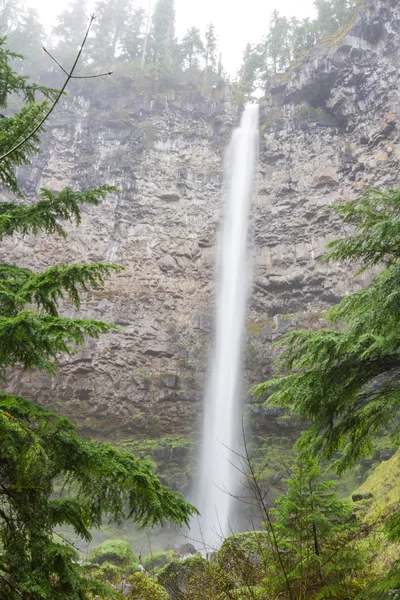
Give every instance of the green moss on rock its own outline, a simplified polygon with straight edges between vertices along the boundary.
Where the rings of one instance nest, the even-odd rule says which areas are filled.
[[[159,583],[166,589],[173,600],[200,600],[225,598],[227,593],[232,587],[228,579],[223,571],[218,564],[206,560],[200,556],[195,556],[179,562],[173,562],[166,566],[159,574]]]
[[[178,558],[177,553],[172,550],[163,552],[151,553],[143,558],[143,565],[147,571],[158,571],[164,567]]]
[[[170,600],[170,596],[164,588],[156,583],[156,582],[142,573],[136,573],[128,578],[127,582],[130,586],[129,591],[125,597],[129,600]]]
[[[98,546],[92,549],[89,555],[89,562],[101,565],[106,562],[119,567],[133,567],[138,565],[138,560],[136,556],[133,552],[128,542],[120,540],[107,540]]]
[[[224,572],[229,580],[236,586],[256,586],[262,579],[266,575],[268,558],[270,555],[270,541],[268,533],[264,531],[256,531],[243,533],[233,535],[225,539],[221,547],[216,556],[216,561],[219,566]]]

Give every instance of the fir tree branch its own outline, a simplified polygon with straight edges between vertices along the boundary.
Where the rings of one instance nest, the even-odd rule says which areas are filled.
[[[42,119],[26,137],[14,146],[0,156],[0,161],[5,159],[22,146],[40,130],[45,122],[50,116],[58,103],[73,75],[75,69],[81,56],[83,49],[85,45],[93,22],[95,18],[95,15],[91,15],[90,21],[85,35],[80,48],[70,71],[63,85],[56,98]]]

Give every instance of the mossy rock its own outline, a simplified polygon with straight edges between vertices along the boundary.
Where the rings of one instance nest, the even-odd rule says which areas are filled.
[[[172,550],[169,551],[154,553],[148,555],[144,557],[142,563],[147,571],[157,571],[164,567],[168,564],[177,559],[178,559],[178,554]]]
[[[169,595],[172,600],[199,600],[224,598],[231,586],[222,569],[216,564],[205,559],[200,556],[196,556],[180,561],[175,561],[166,566],[160,573],[158,579],[159,583],[168,591]]]
[[[229,593],[229,596],[226,596],[226,600],[267,600],[270,596],[266,588],[258,586],[244,586],[246,587],[241,587],[234,590]],[[225,600],[223,596],[218,600]]]
[[[269,537],[266,531],[256,531],[237,534],[231,536],[225,539],[219,551],[217,552],[214,560],[224,572],[229,580],[236,586],[254,586],[258,584],[262,578],[266,576],[268,562],[271,552],[271,547]]]
[[[126,578],[126,574],[123,569],[112,564],[106,561],[101,567],[97,564],[87,563],[82,565],[83,570],[86,575],[90,578],[98,581],[104,584],[117,584]]]
[[[101,565],[106,562],[121,567],[133,567],[138,565],[138,560],[136,556],[133,552],[128,542],[121,540],[107,540],[98,546],[92,549],[89,555],[89,562]]]
[[[165,589],[149,577],[142,573],[138,572],[128,578],[126,583],[130,586],[129,590],[125,596],[128,600],[170,600],[170,597]]]

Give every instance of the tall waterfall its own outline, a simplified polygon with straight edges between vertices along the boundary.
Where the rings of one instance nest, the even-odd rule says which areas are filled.
[[[241,387],[240,383],[242,350],[248,292],[251,280],[251,274],[248,259],[248,232],[249,210],[254,178],[255,165],[258,152],[258,105],[250,105],[242,115],[240,127],[234,131],[226,156],[225,175],[225,187],[226,193],[222,233],[218,243],[216,321],[214,347],[204,402],[205,410],[199,481],[194,502],[202,515],[191,529],[196,540],[200,537],[206,547],[214,548],[220,545],[222,538],[231,533],[231,511],[233,500],[231,495],[238,491],[241,476],[234,466],[235,458],[233,450],[237,449],[238,427],[241,411]]]

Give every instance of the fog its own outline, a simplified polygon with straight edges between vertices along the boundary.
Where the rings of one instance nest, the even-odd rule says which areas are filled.
[[[234,76],[240,64],[244,48],[247,43],[257,43],[266,32],[270,15],[274,9],[279,10],[280,14],[289,17],[295,16],[301,18],[314,16],[313,0],[248,0],[241,2],[237,0],[176,0],[176,30],[178,38],[182,37],[189,27],[196,26],[203,30],[210,21],[215,25],[220,49],[224,66],[227,72]],[[27,0],[26,4],[37,9],[43,22],[49,31],[56,22],[56,17],[69,2],[64,1],[44,0]],[[136,4],[147,9],[149,5],[149,0],[137,0]],[[153,7],[156,0],[152,0]]]

